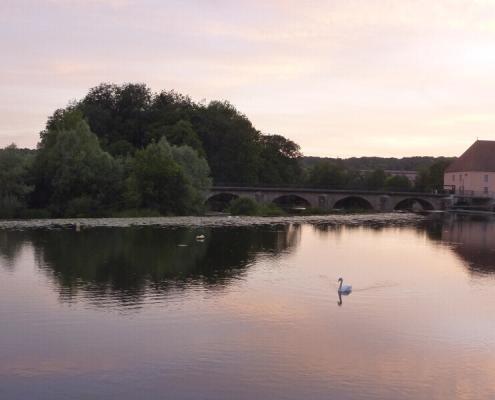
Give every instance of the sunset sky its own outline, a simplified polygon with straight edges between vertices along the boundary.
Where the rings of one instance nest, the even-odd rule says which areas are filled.
[[[249,117],[257,129],[265,133],[279,133],[299,143],[306,155],[341,157],[362,156],[458,155],[477,139],[495,139],[495,0],[343,0],[339,1],[239,0],[1,0],[0,9],[0,147],[14,142],[22,147],[34,147],[48,115],[71,100],[82,98],[89,88],[103,82],[144,82],[155,91],[172,89],[191,96],[194,101],[228,100]]]

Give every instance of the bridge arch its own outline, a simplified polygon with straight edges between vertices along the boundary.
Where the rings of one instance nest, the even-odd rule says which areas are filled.
[[[287,195],[282,195],[274,198],[271,202],[283,209],[303,208],[307,208],[311,207],[311,202],[306,198],[300,195],[290,194],[285,194]]]
[[[370,201],[360,196],[346,196],[336,201],[333,207],[335,209],[348,209],[373,210],[374,208]]]
[[[224,211],[228,208],[231,202],[240,197],[237,195],[232,193],[226,192],[218,193],[212,195],[206,199],[205,204],[209,210],[214,211],[220,211],[218,212]]]
[[[420,208],[425,211],[428,210],[434,210],[435,206],[429,201],[421,198],[413,197],[409,197],[411,198],[406,198],[398,201],[394,206],[394,210],[408,210],[412,211],[419,205]]]

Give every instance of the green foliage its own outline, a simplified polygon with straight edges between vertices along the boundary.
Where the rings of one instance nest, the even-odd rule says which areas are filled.
[[[160,217],[161,215],[159,211],[158,210],[150,209],[124,209],[126,210],[116,211],[111,214],[112,217],[117,218],[127,218],[148,217]]]
[[[105,83],[91,89],[82,101],[77,104],[88,122],[92,131],[99,137],[104,149],[116,151],[111,146],[114,142],[126,141],[136,148],[141,148],[147,144],[145,139],[150,117],[150,111],[153,97],[150,89],[145,84],[125,84],[121,86]]]
[[[309,176],[308,180],[309,185],[316,188],[337,187],[344,187],[348,182],[348,175],[346,170],[341,166],[329,161],[323,161],[319,163],[314,165],[309,172]]]
[[[448,160],[439,160],[434,163],[428,168],[424,168],[419,171],[415,184],[416,188],[423,191],[432,191],[437,190],[439,191],[443,189],[444,181],[444,174],[445,170],[451,162]]]
[[[261,153],[262,165],[259,174],[259,180],[265,184],[292,184],[297,183],[301,180],[302,172],[300,161],[302,155],[300,151],[300,147],[295,143],[280,135],[263,135],[261,138]]]
[[[181,167],[184,174],[189,183],[198,191],[204,191],[211,187],[212,182],[210,176],[210,169],[206,160],[202,157],[192,148],[186,145],[180,146],[181,147],[175,146],[171,147],[173,158]],[[163,142],[166,139],[162,139]]]
[[[17,149],[15,145],[12,145],[0,150],[0,217],[5,218],[11,218],[17,216],[26,206],[27,197],[33,189],[29,182],[28,172],[32,161],[32,154],[28,151]]]
[[[133,162],[130,176],[127,183],[128,187],[126,196],[127,200],[127,205],[131,208],[146,208],[155,209],[164,214],[181,214],[189,201],[189,193],[187,187],[187,180],[183,172],[178,164],[173,157],[171,147],[164,138],[158,143],[151,143],[144,149],[137,151]]]
[[[373,171],[369,172],[365,174],[364,179],[364,185],[366,189],[371,190],[379,190],[384,188],[387,177],[383,169],[376,169]]]
[[[377,169],[390,170],[398,170],[417,171],[424,168],[428,168],[437,161],[441,161],[452,162],[453,158],[420,156],[399,158],[369,157],[354,157],[346,159],[340,159],[321,157],[303,157],[301,161],[304,167],[309,168],[322,161],[341,162],[346,169],[361,171],[372,171]]]
[[[407,191],[411,189],[412,185],[410,181],[407,177],[403,176],[390,176],[386,178],[385,183],[385,188],[389,190],[402,191]]]
[[[233,215],[256,216],[280,216],[285,215],[285,211],[273,203],[265,204],[261,204],[257,202],[253,199],[246,197],[240,197],[231,202],[229,209],[229,212]]]
[[[155,94],[144,84],[133,84],[117,85],[104,83],[91,89],[81,101],[72,103],[65,110],[57,110],[49,119],[46,130],[42,134],[42,146],[52,135],[45,135],[49,131],[66,129],[67,114],[72,115],[77,112],[86,120],[90,128],[97,136],[103,149],[115,157],[133,156],[137,150],[143,149],[151,143],[157,143],[163,138],[173,145],[179,146],[187,145],[197,151],[200,156],[205,157],[211,169],[212,178],[216,182],[236,184],[282,184],[299,182],[302,175],[300,164],[301,155],[297,144],[279,135],[263,135],[254,128],[249,119],[228,102],[213,101],[206,105],[192,102],[189,97],[166,91]]]
[[[203,211],[206,190],[211,186],[208,163],[194,150],[188,146],[171,146],[164,137],[157,143],[151,143],[144,149],[137,151],[134,158],[131,162],[129,178],[127,182],[126,205],[132,209],[148,209],[157,210],[163,215],[174,214],[199,213]]]
[[[204,210],[204,204],[206,199],[205,195],[207,190],[211,187],[212,181],[210,177],[210,169],[208,164],[204,158],[200,157],[198,153],[190,147],[185,145],[179,147],[175,146],[172,146],[172,154],[175,161],[180,167],[184,175],[186,182],[187,195],[188,203],[184,204],[184,212],[202,213]]]
[[[267,204],[259,204],[258,216],[259,215],[264,216],[271,216],[269,217],[276,216],[281,216],[286,215],[286,212],[275,204],[271,203]]]
[[[35,161],[36,192],[34,198],[38,206],[49,207],[55,215],[73,216],[78,215],[94,215],[95,210],[107,207],[116,202],[120,194],[122,175],[121,166],[107,153],[102,150],[97,137],[90,130],[86,122],[81,118],[78,111],[67,113],[51,128],[46,131]]]
[[[332,213],[335,211],[327,210],[317,207],[309,207],[304,210],[301,211],[301,214],[304,215],[327,215]]]
[[[205,106],[198,107],[197,116],[193,123],[195,129],[203,143],[203,147],[215,181],[225,183],[254,184],[259,182],[260,155],[261,151],[260,140],[261,134],[256,131],[247,117],[237,111],[234,106],[227,102],[214,101]]]
[[[205,153],[203,148],[202,143],[190,122],[185,120],[181,120],[173,125],[158,126],[151,131],[149,135],[152,139],[158,141],[162,138],[166,138],[168,142],[173,145],[180,146],[187,145],[196,151],[200,156],[204,157]]]
[[[245,197],[241,197],[232,201],[229,208],[229,212],[233,215],[245,215],[250,216],[259,215],[259,207],[258,203],[254,200],[250,198]]]

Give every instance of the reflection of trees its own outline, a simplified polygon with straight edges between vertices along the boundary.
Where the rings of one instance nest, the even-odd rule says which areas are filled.
[[[325,236],[329,234],[333,234],[338,235],[342,234],[344,227],[342,224],[332,224],[328,223],[324,224],[325,223],[321,223],[319,224],[314,224],[313,227],[314,231],[319,234],[323,236]]]
[[[9,269],[13,268],[14,263],[20,252],[22,248],[23,244],[23,232],[17,231],[12,231],[0,230],[0,264]]]
[[[281,226],[274,228],[219,228],[194,231],[189,229],[129,228],[119,229],[97,228],[77,232],[70,230],[43,230],[19,232],[5,231],[0,236],[0,255],[14,257],[24,241],[33,245],[37,264],[57,282],[62,297],[69,298],[77,292],[94,299],[110,298],[133,303],[138,302],[146,290],[164,291],[170,288],[179,289],[199,284],[211,287],[223,287],[233,279],[241,276],[260,253],[274,256],[297,243],[299,228],[292,226]],[[205,242],[199,242],[194,239],[200,233],[206,236]]]
[[[426,235],[431,241],[436,241],[440,242],[442,239],[442,235],[444,224],[443,220],[428,220],[418,226],[418,232],[422,233],[423,231]]]
[[[457,217],[448,220],[444,223],[442,233],[442,240],[451,243],[454,252],[466,261],[468,268],[472,271],[478,273],[495,273],[495,223],[494,219],[484,218]]]

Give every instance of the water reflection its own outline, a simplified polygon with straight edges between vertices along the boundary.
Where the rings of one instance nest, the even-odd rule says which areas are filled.
[[[24,243],[24,233],[19,231],[13,231],[9,232],[0,230],[0,265],[9,270],[14,270],[15,261],[19,255]]]
[[[223,288],[233,279],[240,279],[258,255],[274,257],[296,245],[300,235],[300,225],[286,225],[266,228],[237,228],[192,230],[183,228],[170,230],[147,227],[118,229],[95,228],[81,231],[63,230],[0,231],[0,254],[6,261],[3,265],[12,265],[24,245],[33,246],[37,265],[49,275],[58,285],[62,299],[68,301],[81,291],[88,293],[91,299],[103,300],[107,298],[117,299],[128,304],[138,303],[146,291],[165,292],[169,289],[182,289],[201,285],[211,290]],[[195,240],[198,234],[205,235],[206,239],[201,241]]]
[[[490,218],[471,217],[463,216],[458,216],[445,221],[441,228],[441,237],[443,241],[451,244],[452,249],[460,258],[464,260],[468,268],[474,273],[489,274],[495,273],[495,221]]]
[[[126,399],[145,398],[204,399],[258,398],[313,399],[384,399],[485,399],[493,398],[495,369],[494,319],[495,281],[485,274],[475,279],[465,271],[473,269],[456,255],[459,248],[490,249],[492,228],[477,220],[449,220],[404,226],[322,225],[198,229],[122,228],[91,228],[78,233],[67,230],[0,231],[0,321],[5,321],[0,330],[0,398],[54,400],[70,398]],[[335,296],[339,275],[355,287],[351,298]],[[206,235],[203,243],[196,242],[196,235]]]

